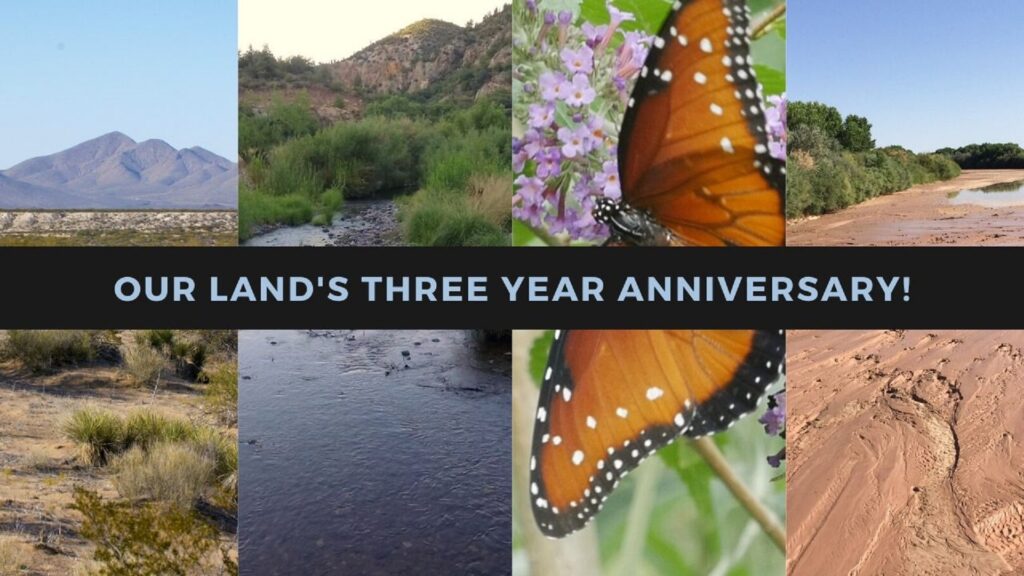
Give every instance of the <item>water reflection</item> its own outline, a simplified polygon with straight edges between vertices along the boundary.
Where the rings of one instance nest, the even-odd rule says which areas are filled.
[[[307,332],[242,332],[240,336],[241,394],[239,406],[241,454],[240,515],[241,566],[243,574],[505,574],[511,570],[510,467],[510,371],[508,344],[489,345],[465,331],[315,331]]]
[[[950,193],[948,197],[951,205],[970,204],[988,207],[998,207],[1024,205],[1024,180],[1011,182],[995,184],[974,190],[966,190]]]

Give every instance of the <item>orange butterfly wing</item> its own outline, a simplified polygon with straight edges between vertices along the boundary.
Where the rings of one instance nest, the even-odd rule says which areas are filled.
[[[782,331],[749,331],[671,330],[627,331],[557,331],[544,378],[534,432],[530,492],[535,518],[544,534],[559,537],[582,528],[602,507],[605,499],[623,477],[650,454],[682,435],[697,437],[725,429],[756,406],[767,387],[784,368],[784,336]]]
[[[624,202],[649,214],[675,235],[672,244],[706,246],[735,245],[783,245],[785,232],[784,207],[785,165],[769,155],[762,95],[749,56],[749,11],[742,0],[682,0],[677,2],[654,42],[627,109],[620,135],[619,161]]]

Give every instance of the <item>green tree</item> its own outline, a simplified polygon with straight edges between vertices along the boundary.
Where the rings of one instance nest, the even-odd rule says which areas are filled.
[[[817,102],[791,102],[788,107],[788,126],[791,131],[803,126],[816,127],[829,137],[838,140],[843,128],[843,119],[839,112],[836,108]]]
[[[853,115],[847,115],[844,121],[838,139],[844,148],[853,152],[866,152],[875,148],[875,142],[871,135],[872,124],[864,117]]]

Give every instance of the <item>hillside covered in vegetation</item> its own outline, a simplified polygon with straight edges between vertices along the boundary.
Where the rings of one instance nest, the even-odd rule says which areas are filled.
[[[871,133],[872,126],[868,118],[849,114],[844,118],[836,108],[817,102],[791,102],[788,111],[789,131],[787,177],[787,217],[796,217],[832,212],[874,197],[903,190],[917,184],[954,178],[960,174],[960,167],[946,154],[918,154],[899,146],[877,148]]]
[[[318,65],[302,57],[278,59],[266,48],[240,54],[239,152],[243,175],[240,187],[239,227],[242,240],[271,227],[305,224],[330,225],[345,201],[396,197],[398,223],[404,243],[420,245],[507,245],[511,226],[510,117],[511,101],[510,12],[508,6],[465,28],[436,20],[422,20],[365,48],[344,61]]]

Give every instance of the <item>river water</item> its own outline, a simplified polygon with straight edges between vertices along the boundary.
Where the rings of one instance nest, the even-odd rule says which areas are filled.
[[[965,190],[949,194],[950,204],[973,204],[993,208],[1024,205],[1024,180],[1012,182],[995,184],[977,189]]]
[[[243,575],[311,574],[505,574],[511,570],[510,362],[507,345],[484,345],[468,331],[315,331],[261,332],[240,332],[240,563]]]
[[[335,216],[330,226],[316,226],[309,224],[298,226],[277,228],[255,236],[243,242],[243,246],[397,246],[403,244],[397,214],[397,206],[392,198],[367,200],[346,200],[341,209]]]

